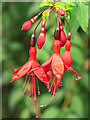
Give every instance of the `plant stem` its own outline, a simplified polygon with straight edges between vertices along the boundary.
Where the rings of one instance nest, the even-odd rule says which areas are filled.
[[[69,28],[69,32],[72,32],[70,30],[70,26],[66,18],[65,19],[65,15],[64,18],[66,22],[67,23]]]
[[[42,17],[39,22],[35,28],[33,34],[35,34],[35,32],[40,23],[41,23],[42,19]]]

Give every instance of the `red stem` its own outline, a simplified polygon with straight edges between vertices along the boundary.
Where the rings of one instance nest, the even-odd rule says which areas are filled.
[[[35,28],[33,34],[35,34],[35,32],[40,23],[41,23],[42,19],[42,17],[39,22]]]
[[[50,10],[54,8],[53,7],[49,7],[48,11],[44,19],[44,23],[45,21],[45,20]]]
[[[58,28],[60,24],[60,18],[58,14],[57,15],[57,16]]]
[[[66,18],[65,19],[65,15],[64,18],[66,22],[67,23],[69,28],[69,33],[70,31],[70,26]]]
[[[45,11],[49,9],[47,9],[42,11],[38,14],[38,16],[44,12]]]

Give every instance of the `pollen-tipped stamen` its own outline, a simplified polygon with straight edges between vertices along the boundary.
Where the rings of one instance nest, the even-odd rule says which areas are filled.
[[[49,104],[50,104],[54,97],[56,89],[56,88],[55,86],[54,90],[51,100],[49,101],[50,102],[45,105],[42,105],[40,106],[41,108],[47,106]]]

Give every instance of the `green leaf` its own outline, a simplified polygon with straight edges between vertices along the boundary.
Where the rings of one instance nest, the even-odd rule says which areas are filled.
[[[65,8],[65,10],[72,10],[74,8],[70,5],[66,5]]]
[[[61,8],[65,10],[65,5],[63,3],[59,2],[58,2],[54,4],[54,8],[55,7]]]
[[[40,6],[38,7],[41,8],[45,6],[53,6],[53,2],[41,2]]]
[[[71,18],[71,13],[68,9],[68,12],[67,10],[65,16],[68,22],[70,22]]]
[[[88,33],[88,6],[87,6],[80,2],[78,5],[78,8],[76,10],[76,17],[81,27],[84,31],[84,32]]]
[[[68,10],[72,10],[73,8],[73,7],[70,3],[69,5],[69,1],[68,4],[64,2],[65,3],[57,2],[59,3],[55,3],[54,7],[57,7],[61,9]],[[75,4],[74,5],[75,7]]]

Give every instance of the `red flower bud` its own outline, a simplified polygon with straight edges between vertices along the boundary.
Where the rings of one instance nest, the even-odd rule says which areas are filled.
[[[44,33],[40,33],[38,37],[37,42],[38,49],[41,49],[43,46],[45,42],[45,34]]]
[[[64,16],[65,15],[65,11],[62,9],[56,8],[56,14],[57,12],[60,16]]]
[[[62,55],[61,57],[63,61],[65,64],[66,65],[69,67],[72,65],[72,56],[70,51],[71,45],[70,41],[68,39],[65,45],[65,50]],[[64,70],[65,71],[68,69],[65,67]]]
[[[67,39],[65,34],[64,31],[61,31],[60,34],[60,40],[61,46],[62,48],[65,44],[66,42],[66,38]]]
[[[54,34],[54,38],[55,40],[59,40],[60,38],[60,28],[58,26],[55,30]]]
[[[31,27],[33,22],[38,18],[38,15],[37,15],[31,19],[27,21],[22,25],[22,29],[20,30],[27,30]]]
[[[66,39],[70,40],[71,38],[71,32],[68,33],[68,38]]]
[[[22,25],[22,29],[20,30],[27,30],[32,26],[32,22],[33,21],[29,20],[27,21]]]

